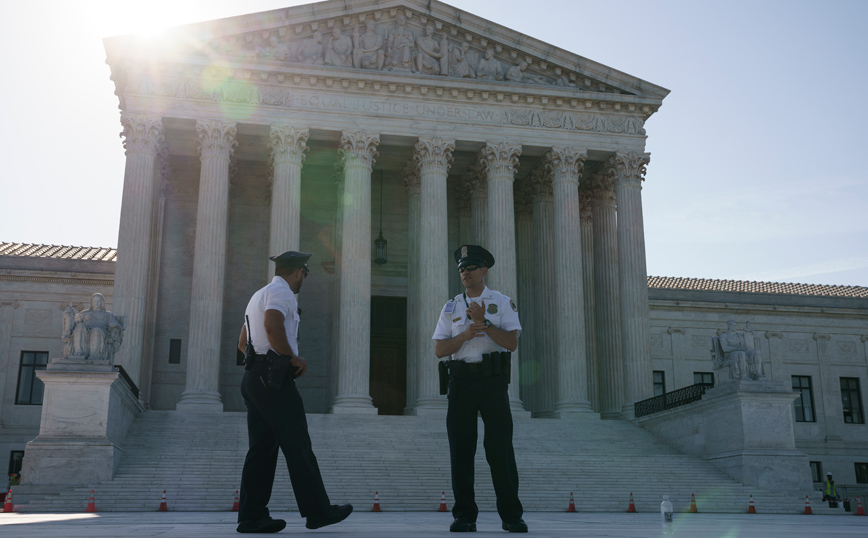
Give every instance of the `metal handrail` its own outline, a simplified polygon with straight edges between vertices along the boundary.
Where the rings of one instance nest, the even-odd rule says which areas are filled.
[[[134,397],[137,399],[139,398],[139,389],[131,378],[121,365],[115,363],[114,367],[119,373],[120,375],[129,386]]]
[[[687,387],[638,402],[634,405],[635,417],[637,418],[688,404],[702,399],[702,395],[709,389],[714,387],[714,383],[699,383]]]

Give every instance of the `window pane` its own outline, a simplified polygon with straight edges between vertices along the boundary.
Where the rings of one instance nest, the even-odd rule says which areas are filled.
[[[822,467],[820,462],[811,461],[810,464],[812,476],[812,482],[823,482],[822,475]]]
[[[856,478],[856,482],[862,484],[868,483],[868,463],[857,462],[855,464]]]
[[[18,393],[18,397],[15,403],[26,404],[30,403],[33,377],[33,371],[32,367],[22,366],[19,374]]]
[[[34,376],[32,389],[31,393],[30,404],[42,404],[43,400],[44,390],[44,383],[40,380]]]
[[[48,361],[48,353],[39,353],[35,354],[35,359],[34,363],[37,365],[46,366]],[[44,368],[36,368],[39,369],[46,369]]]
[[[28,352],[23,352],[22,355],[22,359],[21,364],[24,365],[30,365],[34,363],[34,353]]]

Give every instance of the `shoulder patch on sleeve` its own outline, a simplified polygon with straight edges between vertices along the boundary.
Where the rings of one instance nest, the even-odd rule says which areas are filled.
[[[455,306],[455,302],[453,300],[449,300],[444,307],[444,313],[447,314],[452,314],[454,310]]]
[[[516,304],[514,300],[510,299],[510,305],[513,311],[516,312],[518,311]]]

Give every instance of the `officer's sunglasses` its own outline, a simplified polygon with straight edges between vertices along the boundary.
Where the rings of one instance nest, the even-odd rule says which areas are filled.
[[[306,265],[301,268],[303,273],[303,276],[306,277],[308,276],[310,271],[307,265]]]
[[[462,274],[466,271],[472,272],[478,269],[479,267],[475,265],[467,265],[469,266],[464,266],[459,268],[458,270],[460,274]]]

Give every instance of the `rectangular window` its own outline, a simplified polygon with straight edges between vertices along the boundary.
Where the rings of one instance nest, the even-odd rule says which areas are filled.
[[[22,467],[22,463],[24,455],[24,451],[11,451],[10,456],[7,477],[14,473],[20,473]]]
[[[658,396],[663,394],[666,392],[665,385],[665,373],[662,371],[653,371],[653,380],[654,396]]]
[[[868,484],[868,463],[861,462],[857,462],[854,464],[855,466],[856,482],[862,484]]]
[[[813,400],[811,378],[810,376],[792,376],[792,386],[793,392],[797,392],[801,395],[794,400],[795,422],[815,422],[813,410]]]
[[[169,364],[180,364],[181,360],[181,339],[170,339]]]
[[[694,384],[714,384],[714,374],[709,372],[694,372],[693,377],[694,375]]]
[[[864,423],[860,390],[858,378],[840,378],[842,403],[845,423],[860,424]]]
[[[43,400],[44,386],[43,382],[36,377],[35,372],[39,370],[45,370],[48,362],[48,352],[26,351],[22,351],[21,356],[16,398],[16,404],[23,405],[41,405]]]
[[[810,465],[812,477],[812,481],[816,483],[823,482],[822,463],[815,461],[810,461]]]

